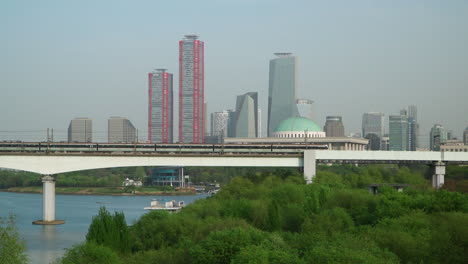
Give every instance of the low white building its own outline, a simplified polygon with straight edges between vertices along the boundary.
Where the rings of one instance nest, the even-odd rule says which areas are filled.
[[[136,181],[132,179],[126,178],[122,185],[122,186],[126,187],[128,186],[132,186],[141,187],[143,185],[142,182],[143,181],[137,180]]]

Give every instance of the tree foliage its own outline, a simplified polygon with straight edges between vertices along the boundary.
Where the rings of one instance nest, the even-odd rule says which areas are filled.
[[[130,251],[130,239],[127,225],[126,223],[124,214],[121,212],[115,212],[113,216],[104,208],[106,207],[101,207],[97,216],[94,216],[86,236],[86,241],[105,246],[110,248],[118,252],[122,253],[126,253]]]
[[[28,259],[25,250],[25,245],[24,241],[20,238],[15,226],[15,220],[14,216],[10,216],[6,219],[0,217],[0,263],[19,264],[28,263]]]
[[[343,165],[322,168],[313,184],[305,185],[300,174],[293,170],[259,171],[239,171],[246,177],[235,177],[215,196],[197,201],[176,214],[152,211],[144,215],[128,228],[128,235],[120,236],[116,230],[125,230],[123,215],[116,217],[102,209],[91,225],[87,238],[87,243],[97,244],[117,254],[121,261],[132,264],[149,263],[315,263],[466,263],[468,243],[468,195],[464,193],[430,189],[425,170],[421,167],[369,166],[353,166]],[[367,183],[398,182],[412,185],[400,193],[389,187],[380,188],[378,196],[371,194],[367,189]],[[81,250],[85,255],[93,252]],[[113,218],[120,219],[116,225]]]

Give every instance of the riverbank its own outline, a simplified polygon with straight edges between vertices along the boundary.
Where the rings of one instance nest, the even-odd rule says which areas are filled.
[[[55,190],[56,194],[83,195],[98,195],[133,196],[153,196],[162,195],[171,196],[188,195],[192,195],[196,193],[194,189],[188,189],[169,191],[162,191],[155,188],[149,187],[143,187],[137,188],[130,190],[126,188],[122,187],[56,187]],[[0,189],[0,192],[27,193],[42,193],[42,186],[32,186],[28,187],[13,187],[6,189]]]

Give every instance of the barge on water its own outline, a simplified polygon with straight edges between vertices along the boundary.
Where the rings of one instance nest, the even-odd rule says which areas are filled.
[[[175,200],[163,202],[159,203],[156,199],[154,199],[151,201],[151,205],[148,207],[144,207],[145,210],[159,210],[171,212],[178,212],[185,206],[184,201],[175,201]]]

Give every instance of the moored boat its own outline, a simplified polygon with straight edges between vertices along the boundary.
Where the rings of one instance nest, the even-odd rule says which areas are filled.
[[[184,201],[175,201],[175,200],[163,202],[159,202],[155,199],[154,198],[151,202],[151,205],[148,207],[144,207],[145,210],[160,210],[172,212],[176,212],[180,211],[185,204],[184,205]]]

